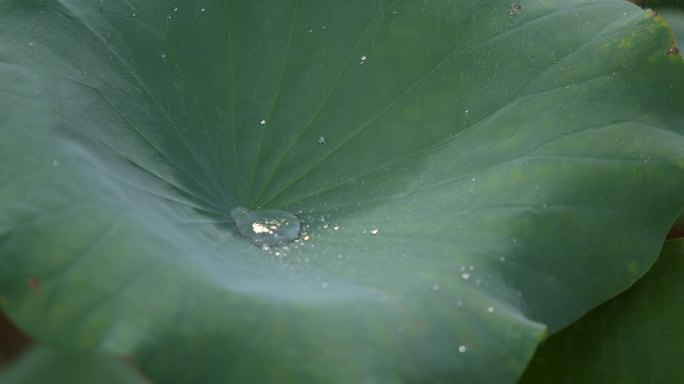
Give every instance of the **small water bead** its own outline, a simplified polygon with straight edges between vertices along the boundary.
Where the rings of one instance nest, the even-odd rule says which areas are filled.
[[[326,137],[321,136],[320,138],[319,136],[318,143],[321,144],[326,144],[327,142],[325,138]]]
[[[367,58],[368,57],[364,55],[362,56],[361,56],[360,60],[360,64],[364,64],[366,62]]]
[[[178,7],[174,7],[173,10],[173,12],[177,12],[178,11]]]
[[[465,345],[462,345],[458,346],[458,351],[461,353],[465,353],[467,351],[467,347]]]
[[[328,288],[329,285],[328,282],[323,282],[321,285],[322,288],[324,289]]]
[[[266,120],[262,119],[259,123],[261,125],[265,125],[266,124]]]
[[[372,236],[374,236],[378,234],[379,232],[380,231],[376,228],[371,228],[369,232]]]
[[[495,308],[493,306],[489,306],[487,309],[487,312],[490,313],[490,314],[495,312]]]
[[[297,239],[300,233],[301,225],[299,219],[293,214],[289,212],[277,209],[250,210],[243,207],[237,207],[231,211],[231,215],[235,221],[238,232],[255,245],[259,247],[267,247],[278,246]]]
[[[31,48],[32,48],[34,44],[31,42],[29,44],[28,42],[28,47]]]
[[[162,58],[166,58],[167,56],[165,52],[161,52],[161,56]]]
[[[336,231],[338,231],[340,228],[340,226],[336,224],[336,225],[333,226],[333,230]]]
[[[206,8],[201,8],[200,10],[201,12],[205,12],[206,10]]]
[[[432,290],[435,291],[439,291],[440,289],[440,285],[438,284],[433,284],[432,286]]]
[[[464,280],[468,280],[470,278],[470,274],[466,272],[462,272],[464,273],[461,273],[461,278]]]

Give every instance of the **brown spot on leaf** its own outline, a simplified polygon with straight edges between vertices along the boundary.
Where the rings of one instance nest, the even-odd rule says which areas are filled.
[[[33,293],[40,294],[42,293],[40,282],[34,277],[29,277],[27,280],[27,286]]]

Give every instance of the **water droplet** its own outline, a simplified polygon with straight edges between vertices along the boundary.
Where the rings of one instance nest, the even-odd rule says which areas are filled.
[[[461,353],[465,353],[467,351],[467,347],[464,345],[459,345],[458,347],[458,351]]]
[[[167,15],[166,18],[168,20],[172,19],[171,18],[171,15]]]
[[[322,30],[326,30],[327,28],[327,26],[326,25],[322,25],[321,28]]]
[[[319,136],[318,143],[321,144],[325,144],[327,143],[325,137],[321,136],[320,138]]]
[[[505,256],[501,256],[500,259],[501,262],[505,262],[506,261],[506,257]]]
[[[265,125],[266,124],[266,120],[263,120],[263,119],[258,123],[261,125]]]
[[[433,284],[432,286],[432,290],[435,291],[439,291],[440,287],[440,285],[438,284]]]
[[[372,236],[374,236],[378,234],[379,232],[380,231],[376,228],[371,228],[369,232]]]
[[[308,241],[310,238],[311,237],[307,234],[305,234],[302,239],[305,241]]]
[[[161,56],[162,58],[166,58],[166,53],[165,52],[161,52]]]
[[[360,64],[364,64],[366,62],[367,58],[368,57],[364,55],[362,56],[361,56],[360,60]]]
[[[201,8],[200,10],[201,12],[205,12],[206,10],[206,8]]]
[[[235,221],[238,232],[255,245],[261,247],[268,247],[280,245],[295,240],[299,235],[301,227],[299,219],[293,214],[289,212],[277,209],[250,210],[243,207],[237,207],[231,211],[231,216]]]
[[[470,274],[466,272],[462,272],[464,273],[461,273],[461,278],[464,280],[468,280],[470,278]]]
[[[322,226],[323,229],[327,229],[329,226],[330,225],[326,223],[325,222]]]
[[[495,308],[493,306],[489,306],[487,309],[487,312],[490,313],[490,314],[495,312]]]
[[[471,181],[474,182],[476,181],[476,178],[472,178]]]
[[[457,300],[456,302],[456,306],[459,308],[463,307],[463,301],[461,300]]]
[[[132,17],[136,17],[136,13],[134,11],[132,14]]]
[[[323,282],[321,285],[322,288],[324,289],[328,288],[329,284],[328,286],[328,282]]]
[[[174,7],[173,10],[173,12],[177,12],[178,11],[178,7]]]
[[[58,160],[53,160],[52,162],[52,166],[57,166],[59,164]]]
[[[392,12],[392,14],[396,15],[397,14],[400,12],[396,9],[395,8]]]
[[[33,47],[33,43],[31,41],[29,44],[28,42],[28,47],[31,48]]]
[[[313,29],[310,29],[306,32],[311,33],[313,32]]]
[[[336,231],[338,231],[340,228],[340,226],[336,224],[336,225],[333,226],[333,230]]]

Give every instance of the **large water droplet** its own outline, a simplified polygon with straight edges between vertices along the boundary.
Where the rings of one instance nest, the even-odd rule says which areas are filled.
[[[255,245],[259,247],[269,247],[282,245],[298,238],[300,232],[301,226],[299,219],[293,214],[289,212],[277,209],[250,210],[243,207],[237,207],[231,211],[231,215],[235,221],[238,232]]]

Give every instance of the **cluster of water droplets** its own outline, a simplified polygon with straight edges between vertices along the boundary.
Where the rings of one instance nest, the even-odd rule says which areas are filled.
[[[231,215],[235,222],[238,232],[244,237],[258,247],[267,248],[283,245],[295,240],[300,236],[301,224],[297,216],[289,212],[277,209],[252,210],[242,207],[237,207],[231,211]]]

